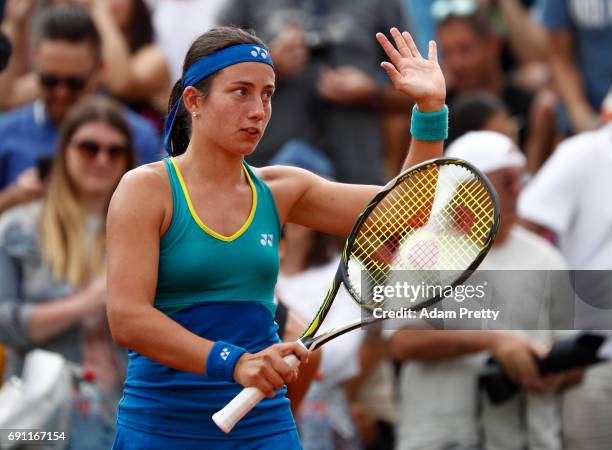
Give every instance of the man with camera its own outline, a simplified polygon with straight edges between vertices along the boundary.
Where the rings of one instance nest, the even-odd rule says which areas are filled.
[[[562,448],[558,390],[579,380],[581,373],[564,372],[560,374],[544,376],[540,373],[536,359],[547,357],[552,340],[561,335],[556,328],[567,327],[571,319],[567,314],[573,298],[570,285],[563,284],[563,278],[567,279],[566,264],[558,251],[540,237],[517,225],[516,204],[525,171],[525,158],[509,137],[496,132],[481,131],[468,133],[449,145],[447,156],[467,160],[486,174],[498,193],[502,218],[496,240],[493,247],[471,280],[487,280],[485,303],[501,312],[499,321],[491,320],[469,324],[444,322],[444,329],[404,329],[394,332],[390,339],[392,356],[402,364],[399,378],[401,423],[398,429],[399,450],[426,449],[434,450],[453,449],[522,450],[527,449],[558,450]],[[479,378],[487,369],[486,361],[492,355],[506,375],[521,391],[504,402],[494,403],[478,386]],[[455,307],[453,300],[441,303],[445,309]]]

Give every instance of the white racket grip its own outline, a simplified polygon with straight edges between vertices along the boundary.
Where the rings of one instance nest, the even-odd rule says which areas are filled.
[[[214,414],[212,418],[215,424],[225,433],[229,433],[240,420],[264,398],[264,394],[258,389],[254,387],[246,387],[222,409]],[[297,368],[299,361],[293,353],[284,357],[283,360],[292,368]]]

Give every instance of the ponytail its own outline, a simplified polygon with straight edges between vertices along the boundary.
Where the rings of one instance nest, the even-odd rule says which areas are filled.
[[[178,100],[179,106],[170,138],[170,143],[173,157],[179,155],[185,152],[189,143],[191,135],[191,122],[190,117],[182,101],[182,94],[183,90],[182,85],[182,78],[179,78],[172,89],[168,105],[169,111]]]

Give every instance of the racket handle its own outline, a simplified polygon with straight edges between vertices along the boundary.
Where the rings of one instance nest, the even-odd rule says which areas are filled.
[[[264,398],[264,394],[257,388],[253,387],[246,387],[223,408],[212,416],[214,422],[224,433],[229,433],[238,422]],[[293,353],[284,357],[283,360],[292,368],[297,368],[299,361]]]

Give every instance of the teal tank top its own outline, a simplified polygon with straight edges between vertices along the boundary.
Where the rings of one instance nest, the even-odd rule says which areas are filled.
[[[252,190],[252,207],[247,222],[231,237],[222,236],[207,227],[197,216],[192,206],[188,192],[176,163],[171,158],[164,160],[169,176],[173,200],[172,222],[160,241],[158,284],[153,305],[185,328],[200,337],[214,341],[220,340],[243,347],[250,353],[256,353],[279,341],[274,315],[273,295],[279,267],[278,241],[280,234],[280,223],[271,190],[244,164],[244,170]],[[119,404],[118,424],[133,429],[165,436],[218,441],[220,449],[230,441],[258,438],[296,429],[284,387],[273,398],[265,398],[237,425],[229,437],[212,422],[212,415],[224,406],[243,389],[237,382],[212,380],[206,375],[175,370],[130,350],[123,398]]]
[[[244,225],[231,236],[223,236],[210,229],[199,219],[190,199],[188,191],[176,162],[168,157],[165,162],[170,178],[173,200],[173,213],[170,226],[161,239],[157,290],[155,296],[154,306],[169,316],[200,302],[216,302],[253,301],[260,302],[274,315],[274,289],[277,279],[279,267],[278,242],[280,235],[280,223],[274,199],[268,186],[254,174],[247,164],[243,166],[252,191],[252,208]]]

